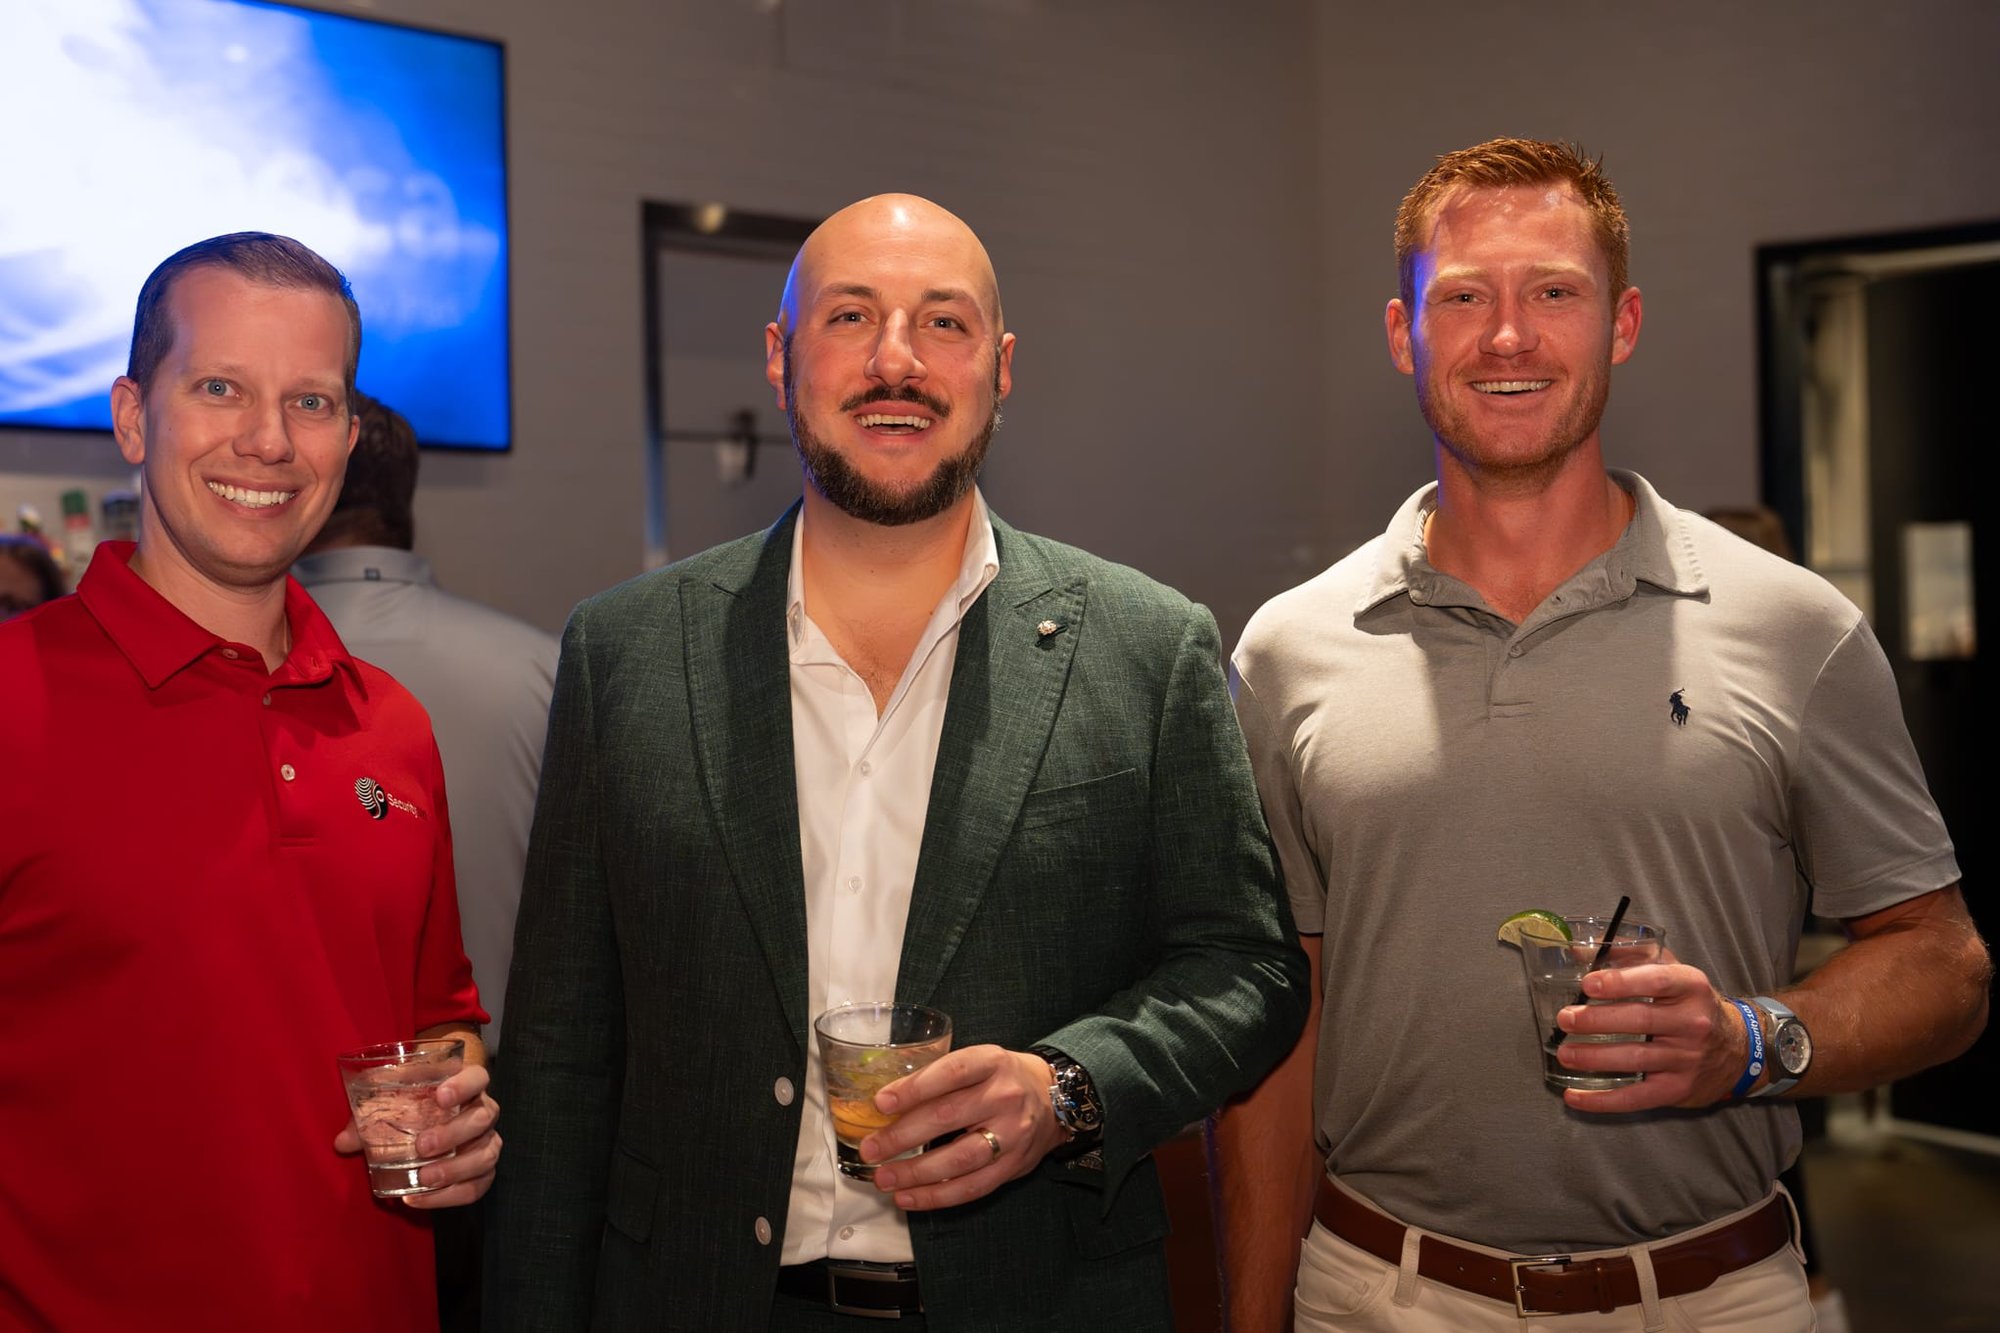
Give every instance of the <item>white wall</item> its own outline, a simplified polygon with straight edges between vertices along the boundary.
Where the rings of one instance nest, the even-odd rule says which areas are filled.
[[[1396,200],[1436,154],[1501,132],[1578,139],[1602,153],[1635,218],[1634,276],[1649,298],[1638,356],[1615,376],[1608,451],[1689,506],[1750,499],[1757,493],[1752,249],[1756,243],[2000,217],[1999,136],[1985,66],[2000,45],[2000,6],[1927,0],[1896,8],[1862,0],[1645,7],[1573,0],[1437,0],[1425,6],[1359,6],[1314,0],[664,0],[357,0],[352,11],[498,37],[508,42],[518,441],[507,457],[427,453],[418,539],[448,585],[555,629],[577,598],[638,571],[642,558],[640,200],[717,201],[760,212],[813,217],[882,188],[924,192],[967,217],[992,250],[1019,345],[1015,391],[986,477],[989,496],[1009,520],[1138,565],[1214,606],[1229,639],[1256,604],[1372,534],[1431,465],[1411,390],[1382,352],[1380,309],[1395,287],[1389,231]],[[107,439],[0,433],[0,518],[31,492],[47,514],[73,476],[100,488],[126,481]],[[742,355],[759,359],[762,309],[745,313]]]

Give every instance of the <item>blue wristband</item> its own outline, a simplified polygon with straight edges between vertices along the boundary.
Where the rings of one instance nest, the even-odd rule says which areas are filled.
[[[1765,1068],[1764,1043],[1761,1027],[1755,1008],[1745,1000],[1729,997],[1730,1002],[1741,1012],[1746,1028],[1749,1053],[1744,1072],[1729,1094],[1731,1100],[1743,1099]]]

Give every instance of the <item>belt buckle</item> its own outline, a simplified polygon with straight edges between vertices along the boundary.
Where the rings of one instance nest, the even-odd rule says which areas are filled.
[[[1524,1303],[1524,1290],[1520,1279],[1522,1269],[1562,1265],[1566,1266],[1573,1262],[1571,1255],[1526,1256],[1507,1259],[1512,1299],[1518,1315],[1524,1317],[1569,1313],[1564,1311],[1529,1310]]]
[[[828,1304],[833,1312],[858,1317],[882,1319],[900,1319],[904,1311],[894,1306],[888,1308],[846,1305],[839,1298],[841,1280],[898,1284],[904,1280],[904,1276],[896,1267],[882,1270],[853,1267],[837,1267],[832,1260],[826,1266]]]

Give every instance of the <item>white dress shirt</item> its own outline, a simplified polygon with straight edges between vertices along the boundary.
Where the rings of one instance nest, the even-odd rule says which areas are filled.
[[[903,938],[962,618],[998,573],[997,547],[984,499],[976,492],[959,577],[940,599],[895,689],[878,716],[870,687],[842,658],[811,619],[804,602],[801,556],[806,517],[803,510],[794,531],[787,615],[794,757],[807,920],[809,1016],[850,1001],[894,999]],[[875,1185],[839,1174],[817,1042],[809,1041],[805,1098],[781,1262],[790,1265],[826,1257],[888,1261],[912,1259],[907,1218]]]

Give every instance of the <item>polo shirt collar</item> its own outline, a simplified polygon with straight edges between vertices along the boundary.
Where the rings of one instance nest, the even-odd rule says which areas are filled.
[[[137,544],[129,541],[109,541],[99,546],[76,590],[80,600],[147,685],[154,690],[209,653],[243,649],[199,625],[129,568]],[[286,577],[285,613],[293,644],[287,659],[268,678],[269,685],[315,685],[328,679],[336,667],[347,671],[359,683],[359,671],[330,623],[295,578]]]
[[[331,582],[383,582],[430,585],[436,582],[429,560],[410,551],[382,546],[352,546],[327,549],[301,557],[293,566],[293,575],[308,587]]]
[[[1701,596],[1709,587],[1694,546],[1686,514],[1664,500],[1641,475],[1626,470],[1608,469],[1609,476],[1635,499],[1634,515],[1612,548],[1589,563],[1565,585],[1593,592],[1603,601],[1623,600],[1642,582],[1672,595]],[[1429,563],[1424,542],[1424,524],[1436,506],[1438,486],[1434,481],[1411,495],[1392,518],[1383,536],[1375,577],[1354,609],[1358,616],[1399,595],[1414,595],[1415,600],[1434,601],[1440,584],[1450,580]]]

